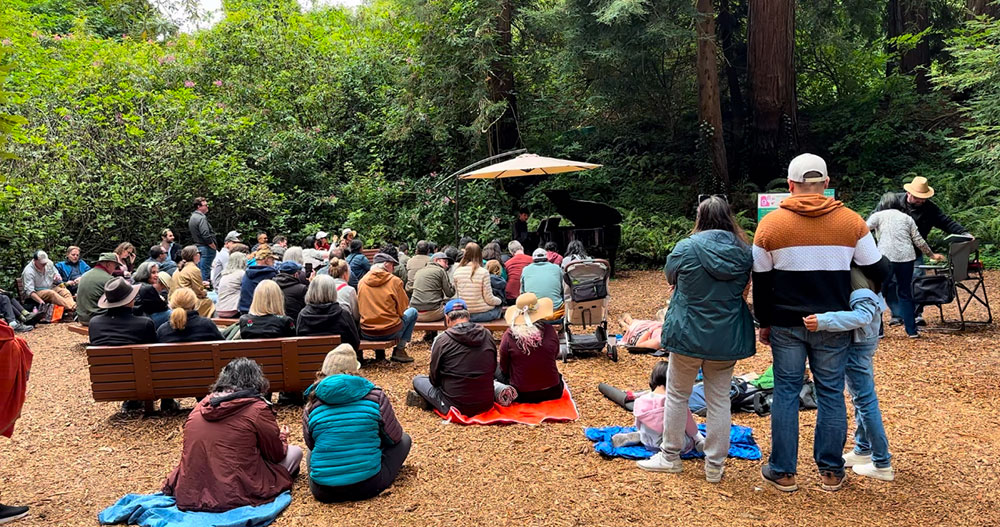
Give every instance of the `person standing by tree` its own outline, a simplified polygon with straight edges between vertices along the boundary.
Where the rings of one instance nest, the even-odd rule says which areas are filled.
[[[843,395],[847,354],[851,341],[851,332],[809,332],[804,325],[803,318],[814,313],[849,310],[852,291],[850,273],[852,261],[873,281],[882,282],[889,271],[863,218],[840,202],[822,194],[830,182],[825,161],[814,154],[801,154],[790,162],[787,178],[791,196],[782,201],[779,208],[762,219],[755,234],[753,249],[754,310],[760,325],[758,337],[762,344],[771,346],[773,355],[774,393],[771,409],[772,450],[768,462],[760,469],[765,482],[784,492],[797,491],[795,476],[797,471],[799,395],[803,382],[807,357],[815,384],[818,409],[815,432],[814,457],[821,475],[821,489],[832,492],[840,489],[845,481],[843,450],[847,433],[846,407]]]
[[[216,235],[206,215],[208,210],[208,201],[203,197],[195,197],[194,202],[195,210],[193,211],[189,220],[189,228],[193,241],[196,245],[201,256],[199,267],[201,271],[203,281],[209,281],[211,277],[211,269],[217,252]]]

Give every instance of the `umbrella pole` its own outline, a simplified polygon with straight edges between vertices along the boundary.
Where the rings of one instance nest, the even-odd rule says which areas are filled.
[[[456,187],[455,192],[455,206],[454,217],[455,239],[456,246],[458,245],[460,238],[460,206],[459,202],[461,185],[461,179],[456,177],[455,182]]]

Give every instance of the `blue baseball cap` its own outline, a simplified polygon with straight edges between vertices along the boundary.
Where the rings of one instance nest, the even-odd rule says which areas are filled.
[[[456,298],[448,301],[444,307],[444,314],[446,315],[453,311],[458,310],[466,310],[468,309],[467,305],[464,300]]]
[[[301,266],[297,262],[291,261],[282,262],[278,268],[279,271],[285,273],[296,273],[301,270]]]

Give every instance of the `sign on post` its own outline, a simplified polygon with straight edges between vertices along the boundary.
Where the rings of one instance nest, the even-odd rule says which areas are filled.
[[[791,195],[790,193],[762,193],[758,195],[758,222],[768,213],[777,209],[782,201]],[[828,197],[835,197],[835,190],[829,188],[824,190],[824,195]]]

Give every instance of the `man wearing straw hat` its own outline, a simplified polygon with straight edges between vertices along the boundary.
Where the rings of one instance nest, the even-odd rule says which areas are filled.
[[[948,234],[971,236],[965,227],[943,212],[935,203],[930,200],[935,194],[934,188],[929,185],[927,178],[920,176],[914,176],[911,182],[903,185],[904,192],[896,194],[894,200],[888,204],[880,204],[875,212],[887,208],[897,209],[911,216],[916,223],[919,234],[926,240],[932,228],[937,228]],[[895,288],[884,283],[882,290],[886,292],[887,302],[890,306],[895,305]],[[914,278],[923,275],[923,271],[917,267],[924,264],[923,256],[918,250],[917,257],[914,263]],[[917,306],[917,325],[925,325],[921,314],[924,306]],[[902,324],[901,314],[894,313],[890,325]]]

